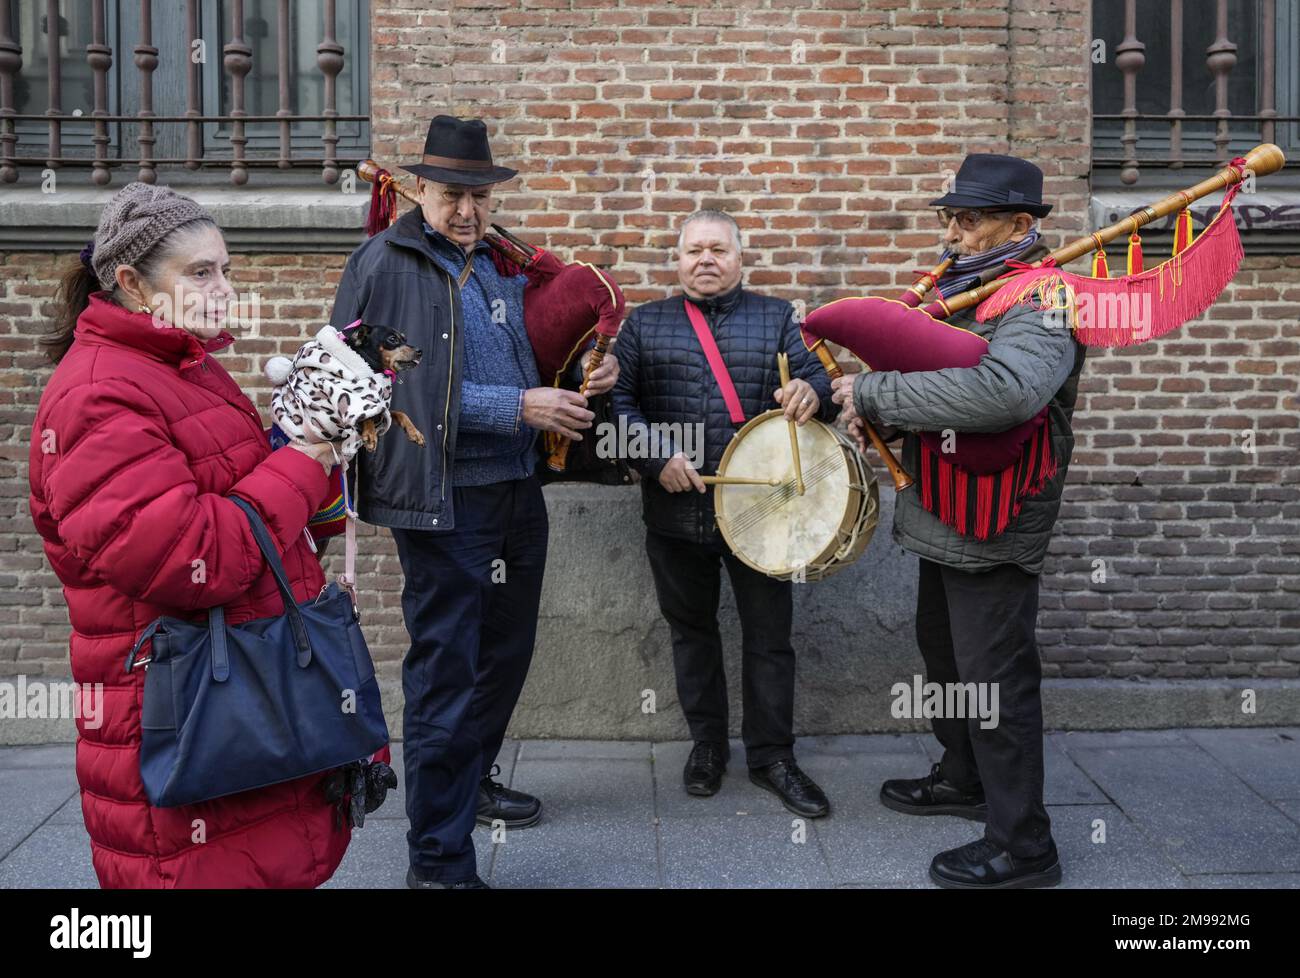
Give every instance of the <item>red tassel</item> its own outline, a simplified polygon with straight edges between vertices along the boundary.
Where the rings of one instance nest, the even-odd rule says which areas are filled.
[[[1012,507],[1013,495],[1012,486],[1014,466],[1010,466],[1001,477],[1001,487],[997,513],[998,518],[994,533],[1000,533],[1004,531],[1010,520]]]
[[[1176,256],[1185,251],[1192,241],[1193,233],[1190,211],[1186,207],[1178,213],[1176,219],[1172,255]]]
[[[952,525],[953,521],[952,506],[952,479],[953,467],[940,459],[939,470],[939,518],[945,523]]]
[[[955,469],[954,497],[955,501],[955,529],[962,534],[967,534],[968,490],[968,473],[962,469]]]
[[[992,510],[994,484],[998,475],[979,475],[977,483],[976,522],[975,533],[977,539],[988,539]]]
[[[1092,265],[1091,278],[1109,279],[1109,272],[1107,256],[1105,250],[1098,250],[1094,255]]]
[[[922,442],[921,449],[922,506],[928,511],[933,511],[932,452]]]
[[[1135,232],[1130,235],[1128,250],[1127,263],[1127,275],[1140,274],[1143,270],[1143,256],[1140,236]]]
[[[393,222],[396,216],[396,191],[392,183],[391,174],[382,169],[377,175],[372,185],[370,205],[366,223],[367,236],[373,236],[387,229]]]

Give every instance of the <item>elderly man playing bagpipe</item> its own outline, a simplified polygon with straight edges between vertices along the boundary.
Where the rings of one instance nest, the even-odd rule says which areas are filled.
[[[920,558],[915,632],[930,683],[996,684],[999,709],[991,725],[982,717],[934,717],[931,725],[945,752],[924,778],[885,781],[879,797],[891,809],[917,815],[948,814],[986,822],[984,839],[935,856],[930,869],[933,880],[943,886],[982,888],[1056,885],[1061,872],[1043,799],[1043,725],[1040,692],[1041,666],[1035,638],[1039,578],[1057,514],[1073,444],[1071,421],[1084,351],[1061,318],[1024,303],[984,323],[976,320],[973,309],[953,315],[947,323],[987,339],[987,351],[971,366],[909,372],[871,371],[837,379],[833,396],[861,441],[862,420],[905,431],[903,467],[921,483],[897,494],[893,539]],[[1042,172],[1030,162],[995,154],[973,154],[962,163],[951,192],[935,201],[951,266],[936,283],[941,295],[950,297],[1008,272],[1007,262],[1031,262],[1047,254],[1037,224],[1052,208],[1042,202]],[[950,464],[974,439],[1010,428],[1027,433],[1008,469],[980,475]]]
[[[417,176],[418,205],[357,249],[347,263],[330,322],[340,328],[356,320],[401,331],[424,355],[420,367],[405,372],[392,400],[428,439],[423,448],[404,438],[380,438],[377,452],[359,454],[357,504],[361,519],[392,529],[405,579],[402,606],[411,645],[403,664],[405,781],[410,824],[408,885],[414,888],[481,888],[471,834],[475,823],[525,827],[541,819],[541,801],[493,781],[494,763],[532,658],[548,539],[547,511],[535,470],[539,430],[578,440],[594,418],[583,395],[543,384],[524,324],[525,277],[495,261],[486,242],[494,184],[510,179],[518,171],[493,164],[484,122],[437,116],[430,125],[422,159],[402,168]],[[617,377],[617,361],[608,356],[587,380],[589,396],[609,391]]]

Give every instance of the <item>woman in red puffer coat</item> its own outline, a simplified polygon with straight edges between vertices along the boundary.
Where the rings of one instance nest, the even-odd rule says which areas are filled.
[[[103,684],[102,723],[93,729],[79,718],[76,769],[95,871],[103,887],[312,887],[330,878],[349,844],[349,829],[323,794],[321,774],[181,808],[155,808],[146,799],[139,772],[144,669],[124,672],[126,656],[143,628],[160,614],[201,620],[206,608],[223,605],[230,624],[281,614],[284,605],[241,511],[228,497],[236,494],[258,509],[277,541],[297,601],[319,593],[324,576],[304,537],[304,527],[326,493],[329,446],[289,446],[271,453],[255,407],[211,354],[232,341],[222,327],[232,290],[226,279],[228,260],[222,236],[210,216],[192,201],[167,189],[136,183],[125,188],[107,204],[93,244],[63,285],[64,316],[47,342],[58,365],[40,399],[30,453],[30,508],[48,558],[63,585],[71,622],[71,667],[77,684]]]

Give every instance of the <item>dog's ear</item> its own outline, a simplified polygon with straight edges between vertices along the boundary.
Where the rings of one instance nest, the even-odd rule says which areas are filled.
[[[361,349],[367,344],[371,329],[368,325],[361,323],[344,333],[348,345],[356,349]]]

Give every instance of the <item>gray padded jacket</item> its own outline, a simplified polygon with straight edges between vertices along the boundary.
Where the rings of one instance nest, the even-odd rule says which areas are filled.
[[[919,484],[897,494],[892,538],[907,551],[936,562],[972,572],[1011,562],[1031,574],[1041,573],[1056,517],[1074,443],[1071,421],[1086,350],[1059,320],[1026,303],[987,323],[978,323],[971,308],[948,318],[949,323],[979,334],[989,341],[988,351],[977,366],[907,373],[865,371],[854,384],[855,405],[860,414],[905,431],[901,464],[915,477],[919,469],[920,439],[910,432],[951,429],[957,433],[1003,431],[1028,420],[1048,405],[1057,472],[1039,493],[1024,500],[1022,509],[1002,533],[982,541],[955,531],[921,506]],[[1049,251],[1040,243],[1018,258],[1033,262]],[[1007,271],[1003,265],[982,274],[986,282]]]

